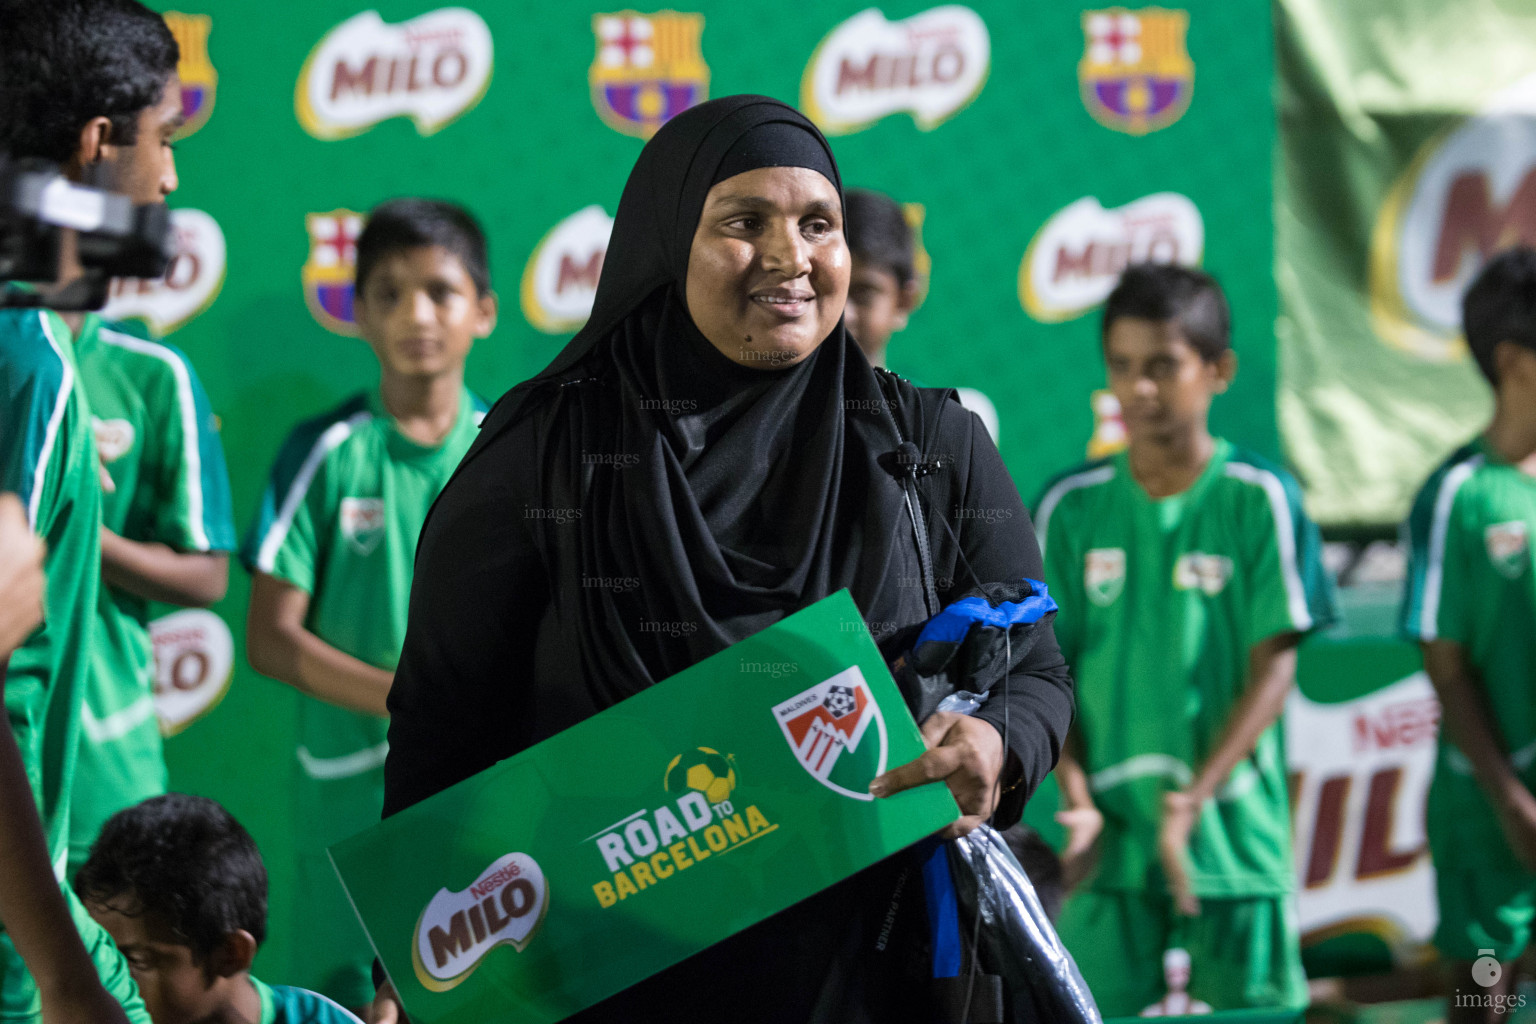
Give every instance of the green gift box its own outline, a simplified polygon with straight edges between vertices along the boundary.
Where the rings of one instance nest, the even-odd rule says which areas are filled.
[[[946,787],[935,783],[874,801],[867,791],[872,778],[923,753],[922,738],[851,597],[844,590],[331,848],[331,858],[376,951],[414,1021],[433,1024],[507,1019],[557,1021],[776,913],[938,830],[960,815]]]

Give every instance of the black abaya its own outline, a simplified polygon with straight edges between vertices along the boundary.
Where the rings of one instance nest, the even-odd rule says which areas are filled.
[[[406,641],[391,693],[385,811],[387,815],[482,770],[846,586],[878,637],[927,618],[916,545],[898,482],[877,462],[908,434],[944,466],[920,481],[942,599],[955,598],[980,581],[1042,578],[1041,560],[1028,517],[985,429],[947,393],[895,384],[893,404],[841,323],[813,354],[793,367],[764,371],[736,365],[697,334],[681,297],[689,245],[707,189],[743,150],[737,142],[765,124],[797,126],[825,150],[820,134],[793,109],[759,97],[730,97],[674,118],[647,146],[624,192],[591,323],[545,373],[505,396],[434,508],[420,539]],[[572,1018],[581,1021],[893,1021],[926,1019],[920,886],[900,896],[910,858],[896,856]],[[1010,678],[1007,744],[1018,782],[1003,816],[1016,818],[1023,799],[1053,766],[1072,714],[1071,681],[1049,630]],[[1002,729],[1005,703],[999,696],[977,713]],[[961,507],[987,513],[951,517]]]

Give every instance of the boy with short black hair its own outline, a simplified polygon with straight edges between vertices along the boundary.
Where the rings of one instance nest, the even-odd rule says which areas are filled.
[[[96,637],[96,612],[102,562],[99,462],[75,347],[88,318],[77,312],[0,309],[0,489],[20,496],[31,530],[47,543],[45,621],[12,655],[3,694],[10,727],[0,747],[0,879],[0,1022],[88,1020],[148,1020],[131,978],[109,939],[54,879],[65,865],[88,662]],[[133,0],[0,0],[0,150],[12,157],[51,160],[73,181],[91,179],[142,204],[160,201],[178,183],[170,143],[182,120],[177,45],[162,17]],[[84,274],[70,234],[62,238],[59,276],[42,298],[79,281]]]
[[[1286,472],[1208,432],[1208,408],[1236,374],[1227,304],[1214,278],[1194,269],[1147,265],[1128,268],[1104,307],[1102,340],[1110,387],[1122,405],[1130,443],[1126,451],[1057,476],[1034,507],[1047,578],[1061,607],[1056,633],[1078,680],[1078,719],[1057,769],[1069,838],[1064,857],[1069,880],[1088,877],[1067,900],[1057,927],[1107,1016],[1135,1015],[1165,996],[1164,955],[1170,948],[1190,951],[1190,995],[1218,1009],[1306,1005],[1307,994],[1294,915],[1286,768],[1279,718],[1294,680],[1297,644],[1335,615],[1317,528],[1304,516],[1298,486]]]
[[[247,654],[255,670],[289,684],[313,699],[301,700],[299,724],[296,906],[305,925],[297,934],[296,981],[359,1009],[372,1001],[371,951],[326,856],[326,847],[377,822],[382,810],[388,693],[403,642],[416,542],[427,512],[473,439],[487,406],[463,385],[464,362],[474,341],[490,334],[496,317],[484,236],[469,213],[449,203],[397,198],[374,209],[358,241],[354,310],[360,334],[375,352],[381,367],[380,385],[295,428],[284,444],[241,558],[253,577],[247,627]]]
[[[1536,249],[1519,247],[1495,256],[1473,282],[1463,300],[1463,323],[1469,349],[1494,391],[1494,416],[1482,434],[1446,459],[1421,489],[1406,526],[1412,558],[1401,622],[1404,635],[1422,645],[1426,668],[1442,705],[1443,720],[1426,818],[1428,840],[1435,867],[1440,920],[1433,942],[1450,964],[1450,987],[1478,998],[1451,998],[1447,1019],[1450,1023],[1503,1020],[1518,987],[1517,962],[1529,944],[1536,915],[1536,600],[1536,559],[1530,539],[1536,531]],[[1502,971],[1474,974],[1472,962],[1488,956],[1502,963]]]
[[[207,798],[171,792],[145,801],[110,817],[75,880],[75,888],[95,921],[108,931],[129,962],[155,1024],[356,1024],[357,1018],[324,996],[299,988],[266,985],[248,973],[266,931],[267,874],[253,838],[222,806]]]
[[[909,316],[919,301],[920,291],[916,273],[914,235],[901,205],[885,194],[865,189],[848,189],[845,195],[846,235],[853,262],[845,318],[846,326],[874,367],[886,367],[886,351],[892,334],[906,328]]]

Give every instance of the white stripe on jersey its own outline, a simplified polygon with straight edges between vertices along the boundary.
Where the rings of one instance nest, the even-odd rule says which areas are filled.
[[[1190,785],[1193,780],[1193,773],[1189,766],[1171,755],[1156,753],[1149,753],[1135,756],[1117,764],[1109,766],[1092,774],[1089,779],[1090,787],[1096,791],[1102,791],[1132,780],[1149,776],[1162,776],[1170,778],[1181,788]]]
[[[155,716],[156,707],[153,695],[145,694],[126,708],[98,719],[87,701],[82,706],[82,728],[88,739],[94,743],[106,743],[126,736],[137,727]]]
[[[40,310],[38,316],[44,335],[62,364],[62,375],[60,387],[49,419],[34,475],[31,493],[28,497],[27,510],[29,526],[33,532],[37,533],[37,523],[48,465],[56,444],[63,417],[69,402],[74,383],[74,373],[70,362],[65,356],[54,336],[46,313]]]
[[[1288,605],[1294,628],[1300,632],[1311,628],[1314,621],[1308,609],[1304,587],[1301,580],[1296,543],[1295,526],[1283,483],[1276,474],[1247,463],[1229,462],[1225,468],[1225,475],[1262,488],[1269,501],[1277,534],[1277,543],[1283,583],[1287,593]]]
[[[1460,488],[1485,461],[1484,455],[1478,454],[1458,463],[1447,472],[1437,493],[1430,534],[1421,611],[1419,637],[1423,642],[1438,638],[1438,614],[1441,597],[1445,552],[1451,512],[1456,495]]]
[[[1046,492],[1035,512],[1034,520],[1039,546],[1043,560],[1045,554],[1050,520],[1056,507],[1064,496],[1071,491],[1108,482],[1115,476],[1115,467],[1110,464],[1063,478]]]
[[[274,571],[276,557],[286,537],[298,508],[305,496],[315,474],[326,455],[372,419],[372,413],[363,410],[345,420],[333,424],[318,438],[301,467],[284,499],[278,514],[259,548],[256,567],[261,571],[270,574]]]
[[[188,486],[188,516],[191,522],[193,548],[198,551],[208,551],[211,547],[205,528],[198,421],[190,376],[185,365],[169,347],[102,327],[97,334],[104,343],[161,360],[171,368],[175,381],[183,434],[183,457]]]
[[[317,757],[302,745],[297,748],[297,756],[305,773],[315,780],[330,780],[351,777],[381,766],[385,763],[389,748],[387,741],[346,755],[330,757]]]

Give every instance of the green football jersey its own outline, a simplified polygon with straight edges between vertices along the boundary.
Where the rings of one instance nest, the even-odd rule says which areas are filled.
[[[228,477],[213,411],[194,371],[182,352],[89,315],[75,345],[81,379],[91,404],[96,447],[115,485],[115,492],[102,495],[102,518],[106,528],[130,540],[162,544],[187,552],[230,551],[235,545]],[[103,584],[98,605],[98,622],[82,719],[82,741],[71,813],[70,868],[79,868],[102,825],[114,812],[166,791],[166,771],[153,691],[154,656],[149,631],[150,604],[136,596]]]
[[[0,489],[19,495],[34,531],[47,542],[45,622],[12,656],[5,685],[5,702],[10,724],[37,800],[50,852],[62,877],[67,851],[69,809],[77,755],[81,704],[94,632],[100,570],[100,487],[88,402],[81,384],[70,330],[54,312],[36,310],[0,310]]]
[[[1213,750],[1248,681],[1250,648],[1276,634],[1313,631],[1334,618],[1332,587],[1321,563],[1321,536],[1303,511],[1298,486],[1286,472],[1219,439],[1209,465],[1185,493],[1153,500],[1132,477],[1126,451],[1056,477],[1035,506],[1047,581],[1060,607],[1054,630],[1077,681],[1078,719],[1091,789],[1105,820],[1098,870],[1090,883],[1096,890],[1161,890],[1165,884],[1155,848],[1163,793],[1187,786]],[[1195,894],[1214,898],[1284,894],[1293,888],[1283,736],[1279,723],[1268,729],[1203,810],[1190,839]]]
[[[296,426],[280,451],[257,520],[241,548],[246,568],[282,579],[311,594],[306,628],[331,645],[378,668],[394,670],[403,644],[416,544],[428,510],[474,438],[487,406],[466,388],[456,424],[439,447],[425,448],[400,434],[375,391],[359,395],[330,412]],[[324,853],[328,846],[378,822],[382,809],[387,720],[302,698],[298,721],[296,845],[300,852],[295,897],[304,908],[301,919],[318,923],[307,929],[292,974],[295,981],[354,1007],[372,997],[367,944]]]
[[[1416,499],[1407,526],[1411,562],[1401,620],[1403,635],[1414,641],[1448,640],[1460,643],[1479,676],[1492,720],[1519,775],[1529,787],[1536,788],[1536,607],[1536,553],[1531,544],[1536,530],[1536,479],[1498,457],[1480,438],[1455,453],[1430,477]],[[1441,730],[1435,783],[1436,793],[1464,811],[1493,812],[1472,776],[1471,764]]]
[[[361,1024],[357,1017],[335,1002],[320,994],[303,989],[286,986],[270,986],[251,976],[251,982],[259,994],[261,1006],[259,1024]]]

